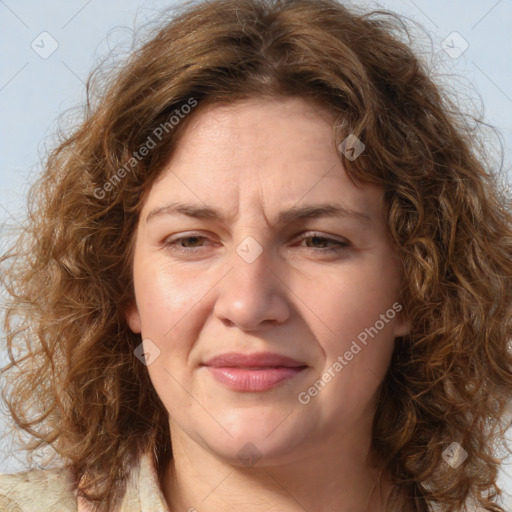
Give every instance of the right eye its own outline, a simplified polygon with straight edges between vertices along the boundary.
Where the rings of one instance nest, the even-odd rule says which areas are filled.
[[[169,239],[165,240],[164,245],[167,248],[181,252],[196,252],[203,247],[201,245],[194,245],[202,240],[206,240],[207,238],[201,235],[197,234],[189,234],[191,235],[178,237],[173,239]],[[192,247],[187,247],[187,244],[192,240]]]

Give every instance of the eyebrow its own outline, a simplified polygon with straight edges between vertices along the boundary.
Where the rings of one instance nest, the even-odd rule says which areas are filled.
[[[328,217],[333,218],[348,217],[368,223],[372,220],[367,214],[349,209],[337,204],[329,203],[323,203],[323,204],[295,206],[279,212],[277,224],[293,223],[301,220]],[[207,205],[203,206],[178,202],[172,202],[156,208],[149,212],[146,218],[146,223],[155,217],[167,215],[181,215],[193,218],[208,220],[225,220],[225,216],[223,215],[214,208]]]

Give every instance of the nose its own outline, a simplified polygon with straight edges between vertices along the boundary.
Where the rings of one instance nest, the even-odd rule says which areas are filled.
[[[280,267],[277,261],[272,256],[270,249],[265,249],[251,237],[248,242],[242,242],[230,256],[229,263],[230,270],[218,284],[218,294],[213,313],[228,326],[235,326],[245,331],[255,331],[267,327],[285,322],[290,315],[289,290],[286,285],[284,275],[280,275]]]

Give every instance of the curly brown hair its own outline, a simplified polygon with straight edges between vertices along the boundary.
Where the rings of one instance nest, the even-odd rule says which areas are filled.
[[[391,475],[395,510],[427,511],[436,505],[442,511],[453,512],[470,501],[488,511],[503,511],[496,502],[501,493],[496,481],[500,462],[494,450],[506,430],[504,411],[512,391],[512,211],[510,200],[500,192],[499,176],[487,159],[478,129],[482,121],[463,113],[432,79],[426,66],[411,49],[412,39],[405,19],[388,11],[359,12],[329,0],[212,0],[186,5],[163,24],[115,71],[104,77],[98,70],[89,76],[87,105],[82,123],[49,154],[43,173],[30,190],[27,222],[2,261],[1,281],[9,293],[4,325],[11,362],[3,370],[3,396],[18,430],[29,434],[28,451],[49,445],[72,470],[78,490],[102,511],[108,511],[121,496],[129,468],[144,449],[151,452],[160,475],[172,456],[168,416],[148,377],[147,368],[133,355],[142,338],[128,328],[124,311],[134,299],[132,264],[135,227],[147,193],[172,155],[182,132],[202,107],[256,97],[303,97],[336,114],[333,130],[337,146],[349,134],[355,134],[367,148],[355,161],[339,155],[351,179],[383,186],[387,229],[403,263],[404,283],[400,301],[412,323],[410,335],[396,339],[392,362],[380,388],[373,428],[372,450],[379,465]],[[455,470],[443,461],[443,451],[455,441],[467,451],[467,460]],[[192,100],[200,106],[171,130],[169,118]],[[134,164],[134,156],[161,127],[158,144]]]

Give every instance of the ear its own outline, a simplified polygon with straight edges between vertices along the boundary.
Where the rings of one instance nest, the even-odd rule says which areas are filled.
[[[126,309],[125,313],[125,317],[128,324],[131,330],[136,334],[141,333],[141,321],[139,311],[134,300]]]
[[[408,335],[410,333],[412,326],[410,319],[406,316],[404,311],[399,311],[396,316],[395,325],[394,331],[395,337],[400,337]]]

